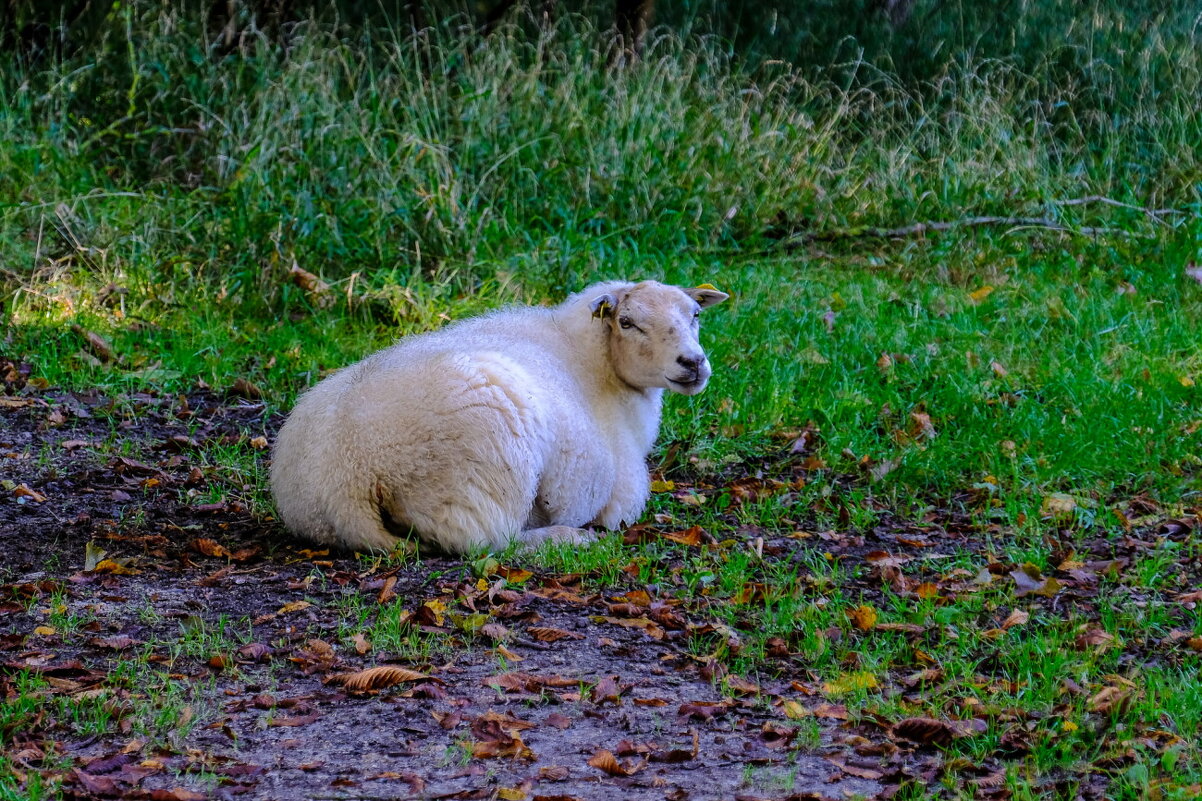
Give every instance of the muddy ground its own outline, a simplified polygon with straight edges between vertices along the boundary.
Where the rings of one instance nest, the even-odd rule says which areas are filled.
[[[268,457],[265,449],[280,421],[255,400],[205,391],[182,397],[64,393],[24,386],[16,376],[0,412],[0,695],[17,699],[28,676],[40,677],[38,709],[9,716],[0,735],[17,787],[60,780],[68,798],[427,799],[830,799],[891,797],[903,783],[934,784],[945,768],[938,748],[905,742],[890,725],[822,697],[819,681],[783,641],[772,648],[764,675],[739,678],[697,653],[696,636],[721,637],[697,608],[681,607],[632,581],[602,591],[579,577],[498,564],[481,566],[423,550],[420,560],[389,561],[315,550],[290,539],[272,519],[253,514],[247,474],[206,461],[217,447]],[[823,549],[921,548],[925,531],[898,525],[822,544]],[[372,643],[364,633],[388,611],[414,647]],[[101,698],[105,721],[91,726],[71,718],[68,702]],[[997,762],[976,767],[979,796],[1002,784]],[[812,545],[769,538],[763,547],[785,559]],[[950,522],[939,535],[962,540]]]

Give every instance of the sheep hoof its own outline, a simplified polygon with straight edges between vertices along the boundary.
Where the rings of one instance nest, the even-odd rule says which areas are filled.
[[[596,541],[597,534],[589,530],[563,525],[555,525],[522,531],[518,541],[529,547],[536,547],[546,542],[580,545],[585,545]]]

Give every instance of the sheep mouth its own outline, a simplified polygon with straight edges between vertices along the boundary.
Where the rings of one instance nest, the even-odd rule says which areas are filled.
[[[707,381],[707,377],[697,375],[688,377],[681,379],[676,379],[668,378],[667,381],[672,387],[683,394],[693,394],[701,390],[705,385]]]

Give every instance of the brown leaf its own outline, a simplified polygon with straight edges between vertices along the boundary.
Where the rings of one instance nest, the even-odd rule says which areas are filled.
[[[198,538],[191,543],[192,549],[206,556],[221,558],[225,558],[231,555],[229,551],[213,539],[205,538]]]
[[[359,671],[345,676],[342,682],[344,688],[353,693],[365,693],[390,687],[405,682],[411,682],[425,680],[431,678],[426,674],[393,665],[383,665]]]
[[[309,725],[317,721],[321,716],[320,712],[315,711],[308,714],[293,716],[279,716],[271,718],[268,722],[267,726],[278,727],[299,727]]]
[[[733,675],[728,675],[725,679],[726,686],[734,693],[742,695],[758,695],[762,692],[760,685],[747,679]]]
[[[704,541],[704,534],[703,529],[699,526],[694,526],[685,530],[666,533],[662,535],[664,539],[686,545],[692,547],[699,547]]]
[[[207,801],[210,796],[183,788],[163,789],[161,788],[150,791],[150,801]]]
[[[116,636],[105,638],[92,638],[89,642],[95,646],[119,651],[127,649],[135,645],[139,644],[140,641],[126,635],[116,635]]]
[[[330,288],[328,284],[322,280],[316,275],[303,269],[294,260],[289,272],[289,276],[293,283],[304,290],[319,295],[328,292]]]
[[[544,721],[545,724],[561,730],[565,730],[571,726],[574,721],[570,718],[557,712],[552,712]]]
[[[1115,645],[1117,640],[1113,635],[1100,628],[1091,628],[1077,636],[1074,641],[1075,649],[1083,651],[1093,648],[1103,651]]]
[[[1104,688],[1088,700],[1088,707],[1091,712],[1106,714],[1117,709],[1122,709],[1126,704],[1132,692],[1130,688],[1111,685]]]
[[[1003,622],[1001,628],[1007,630],[1015,626],[1024,624],[1028,622],[1030,618],[1030,614],[1024,610],[1015,608]]]
[[[894,724],[891,728],[891,734],[895,737],[903,739],[922,745],[933,745],[945,746],[951,743],[955,736],[955,732],[948,723],[932,718],[917,717],[904,719]]]
[[[933,439],[938,435],[928,414],[918,411],[910,413],[911,424],[909,432],[914,439],[924,439],[929,440]]]
[[[240,397],[251,400],[262,400],[264,392],[257,385],[244,378],[237,378],[228,390],[228,394],[233,396]]]
[[[27,498],[32,501],[38,503],[44,503],[47,499],[47,497],[32,489],[26,484],[22,483],[13,489],[12,493],[15,498]]]
[[[724,715],[730,707],[730,701],[716,702],[699,701],[682,703],[678,710],[678,714],[700,721],[708,721],[718,716]]]
[[[1049,577],[1045,578],[1041,576],[1038,567],[1030,563],[1026,563],[1021,570],[1010,571],[1010,576],[1015,580],[1016,586],[1015,597],[1024,597],[1031,594],[1039,595],[1050,598],[1056,595],[1062,586],[1055,578]]]
[[[531,627],[527,630],[536,640],[549,643],[558,641],[564,639],[584,639],[584,635],[551,627]]]
[[[264,661],[274,654],[274,650],[269,646],[265,644],[257,642],[252,642],[240,647],[237,651],[238,656],[251,661],[259,662]]]
[[[102,362],[108,363],[116,361],[116,355],[110,342],[101,335],[83,328],[77,324],[73,324],[70,329],[83,338],[90,351]]]
[[[392,575],[385,578],[382,586],[377,597],[377,601],[380,605],[389,603],[395,599],[397,595],[394,589],[397,582],[397,575]]]
[[[595,616],[591,618],[593,622],[600,623],[608,623],[629,628],[641,628],[652,638],[658,640],[662,640],[665,635],[664,629],[645,617],[635,618],[619,618],[604,616]]]
[[[621,703],[621,695],[629,689],[629,684],[625,687],[620,687],[617,682],[617,676],[608,676],[601,679],[592,689],[589,694],[592,701],[598,705],[609,703],[618,707]]]
[[[524,672],[511,672],[485,678],[482,683],[487,686],[511,692],[525,692],[536,693],[547,687],[554,688],[579,688],[581,680],[568,678],[560,676],[541,676]]]
[[[589,765],[613,776],[625,777],[630,776],[645,768],[647,764],[646,760],[628,760],[626,764],[620,763],[612,752],[603,749],[598,751],[587,761]]]

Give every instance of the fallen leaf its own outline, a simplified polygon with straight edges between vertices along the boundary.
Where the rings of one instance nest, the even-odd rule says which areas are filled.
[[[865,631],[871,630],[876,626],[878,618],[878,614],[872,606],[866,605],[862,605],[854,609],[848,611],[848,617],[856,628]]]
[[[1053,577],[1042,578],[1038,567],[1030,563],[1023,565],[1023,569],[1010,571],[1010,576],[1015,580],[1016,586],[1015,597],[1024,597],[1031,594],[1039,595],[1050,598],[1056,595],[1063,586]]]
[[[96,573],[102,573],[114,575],[137,575],[140,571],[127,566],[131,560],[126,558],[120,559],[109,559],[105,558],[97,563],[91,572]]]
[[[860,690],[869,690],[877,688],[879,684],[877,679],[872,673],[865,671],[853,673],[841,673],[838,678],[831,682],[823,683],[823,692],[829,695],[839,695]]]
[[[781,707],[782,711],[786,718],[793,720],[798,720],[813,716],[812,712],[798,701],[788,700],[782,703]]]
[[[102,362],[107,363],[116,361],[116,355],[110,342],[104,337],[77,324],[73,324],[70,329],[84,339],[86,344],[93,354]]]
[[[22,483],[15,488],[12,492],[13,496],[17,498],[27,498],[32,501],[38,503],[43,503],[47,500],[46,496],[32,489],[26,484]]]
[[[419,681],[431,678],[426,674],[396,666],[385,665],[366,669],[345,676],[342,685],[347,691],[355,693],[364,693],[386,688],[405,682]]]
[[[663,534],[663,538],[668,540],[686,545],[692,547],[696,547],[702,544],[704,532],[700,526],[694,526],[686,530],[671,532]]]
[[[313,605],[309,602],[301,600],[289,602],[282,606],[275,614],[285,614],[306,609]]]
[[[328,292],[330,288],[328,284],[321,279],[316,275],[300,267],[294,260],[289,270],[289,276],[293,283],[304,290],[319,295]]]
[[[250,400],[261,400],[263,397],[263,391],[255,384],[244,378],[238,378],[233,383],[228,390],[228,394]]]
[[[935,599],[939,597],[939,589],[937,584],[930,582],[922,582],[915,589],[915,593],[918,598],[925,600]]]
[[[1105,714],[1124,707],[1132,692],[1130,688],[1111,685],[1101,690],[1089,699],[1088,707],[1091,712]]]
[[[1028,622],[1030,618],[1030,614],[1024,610],[1015,608],[1002,623],[1001,629],[1007,630],[1015,626],[1024,624]]]
[[[1078,504],[1075,498],[1071,495],[1064,493],[1052,493],[1045,497],[1041,505],[1040,513],[1042,517],[1046,518],[1061,515],[1071,514],[1076,508]]]
[[[564,639],[584,639],[584,635],[577,633],[550,627],[528,627],[528,632],[538,641],[551,643]]]
[[[588,761],[588,765],[613,776],[625,777],[630,776],[645,768],[647,764],[646,760],[628,760],[626,764],[620,763],[612,752],[603,749],[598,751]]]
[[[975,305],[980,303],[990,296],[994,291],[994,287],[990,285],[983,285],[983,286],[969,294],[970,301]]]
[[[225,548],[214,540],[207,538],[199,538],[193,541],[191,545],[192,549],[204,555],[212,557],[225,558],[230,556],[230,552]]]
[[[737,694],[744,695],[757,695],[761,693],[761,688],[759,684],[741,677],[733,675],[729,675],[724,679],[728,689]]]
[[[945,746],[951,743],[955,736],[954,731],[950,725],[943,721],[931,718],[918,717],[905,719],[897,722],[889,730],[894,737],[904,739],[922,745],[933,745]]]

